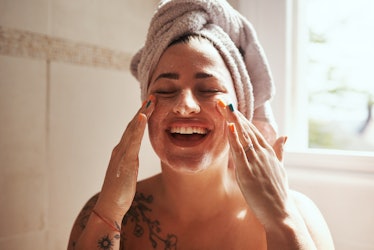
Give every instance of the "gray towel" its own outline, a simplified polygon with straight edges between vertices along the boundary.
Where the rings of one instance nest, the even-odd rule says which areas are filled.
[[[150,78],[162,54],[171,42],[186,34],[199,34],[213,42],[227,64],[232,76],[238,101],[238,108],[250,121],[255,115],[254,119],[263,120],[273,123],[273,117],[270,106],[266,103],[275,93],[270,70],[263,50],[257,39],[255,31],[249,21],[232,7],[224,0],[166,0],[161,2],[151,21],[145,45],[132,59],[131,68],[132,74],[139,80],[143,101],[147,96],[147,91]]]

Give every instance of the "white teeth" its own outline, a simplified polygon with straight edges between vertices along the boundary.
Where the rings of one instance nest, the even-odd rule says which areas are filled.
[[[207,129],[198,127],[174,127],[170,129],[171,134],[172,133],[185,134],[205,134],[207,133]]]

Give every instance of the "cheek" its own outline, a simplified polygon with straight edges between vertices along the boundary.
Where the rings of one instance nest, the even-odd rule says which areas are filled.
[[[153,140],[163,132],[163,125],[162,121],[164,121],[170,111],[165,105],[160,105],[157,103],[156,107],[148,121],[148,128],[150,139]]]

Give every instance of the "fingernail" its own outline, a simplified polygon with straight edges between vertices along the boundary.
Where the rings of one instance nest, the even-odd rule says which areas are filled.
[[[228,125],[231,132],[234,133],[235,133],[235,127],[234,123],[229,123],[229,125]]]
[[[218,104],[221,108],[226,108],[226,104],[223,100],[219,99],[218,100],[217,102]]]
[[[139,113],[137,117],[137,121],[140,122],[143,118],[142,113]]]
[[[283,144],[285,144],[287,142],[288,138],[288,136],[286,136],[285,135]]]
[[[151,95],[150,95],[148,99],[148,101],[146,105],[146,108],[148,108],[152,102],[153,101],[155,100],[155,96]]]
[[[234,107],[232,103],[231,102],[228,106],[231,112],[234,112]]]
[[[145,106],[148,101],[149,100],[145,100],[144,102],[143,100],[142,107],[144,107]]]

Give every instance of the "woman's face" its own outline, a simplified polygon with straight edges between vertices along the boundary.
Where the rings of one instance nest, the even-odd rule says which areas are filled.
[[[202,39],[193,39],[187,43],[178,43],[168,48],[162,56],[152,76],[149,88],[149,94],[153,94],[157,100],[156,107],[148,123],[150,140],[155,151],[161,160],[162,164],[179,171],[195,172],[203,170],[227,158],[229,149],[226,132],[226,122],[217,109],[218,98],[231,102],[236,106],[236,99],[231,75],[219,53],[209,41]]]

